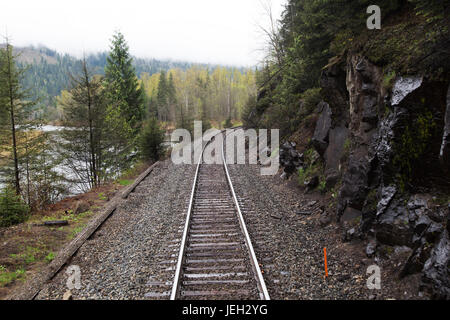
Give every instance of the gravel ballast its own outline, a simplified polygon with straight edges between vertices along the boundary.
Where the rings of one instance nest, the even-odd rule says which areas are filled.
[[[365,253],[365,245],[364,241],[342,242],[342,228],[334,221],[325,226],[320,221],[321,213],[329,207],[330,199],[318,192],[306,194],[298,187],[294,177],[288,182],[276,176],[261,176],[259,165],[228,165],[232,181],[242,207],[245,221],[254,245],[256,254],[264,273],[265,281],[272,299],[332,299],[419,299],[418,293],[413,284],[418,280],[413,277],[399,281],[397,273],[400,269],[389,262],[367,257]],[[368,290],[367,281],[372,274],[367,272],[367,267],[377,264],[381,270],[381,289]],[[328,277],[325,278],[324,247],[327,251]]]
[[[177,237],[181,238],[181,233],[177,232],[184,221],[191,190],[191,186],[195,172],[195,165],[173,165],[169,159],[157,165],[149,176],[130,194],[128,198],[79,250],[53,280],[44,287],[36,299],[61,299],[68,290],[66,283],[69,276],[66,272],[68,266],[75,265],[80,267],[81,275],[81,288],[71,290],[73,299],[144,299],[146,293],[150,290],[147,284],[149,280],[162,271],[157,261],[158,257],[166,255],[168,250],[175,251],[167,248],[167,243]]]
[[[329,206],[330,198],[317,192],[305,194],[293,185],[294,181],[287,182],[276,176],[261,176],[259,165],[229,165],[229,171],[265,281],[272,299],[387,299],[418,298],[411,288],[400,284],[393,275],[394,271],[384,267],[384,262],[366,256],[363,242],[342,242],[342,228],[336,223],[321,223],[321,213]],[[196,167],[195,165],[173,165],[169,159],[158,164],[151,173],[128,198],[84,244],[66,265],[40,292],[36,299],[63,299],[64,295],[73,299],[168,299],[173,278],[178,251]],[[376,263],[382,268],[381,290],[368,290],[367,285],[367,268]],[[81,271],[81,288],[68,291],[66,269],[72,265],[79,266]],[[328,277],[325,277],[324,262],[324,250],[325,246],[327,250],[328,266]]]

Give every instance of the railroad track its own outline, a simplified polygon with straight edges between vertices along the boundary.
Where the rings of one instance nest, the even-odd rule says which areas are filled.
[[[235,194],[225,161],[223,144],[222,140],[222,155],[223,165],[213,164],[204,164],[203,160],[199,162],[193,184],[191,196],[179,250],[170,299],[231,299],[235,300],[256,299],[266,300],[270,299],[241,211],[240,206]]]
[[[144,299],[231,299],[235,300],[254,299],[270,299],[242,214],[240,202],[245,209],[245,199],[237,198],[225,163],[224,150],[222,140],[222,155],[223,165],[199,163],[197,166],[190,199],[186,200],[180,221],[174,222],[173,227],[164,238],[165,245],[153,257],[151,263],[158,271],[152,273],[144,285]],[[56,259],[20,292],[12,297],[18,299],[34,299],[50,279],[54,278],[88,238],[92,236],[109,216],[114,213],[117,209],[150,173],[157,164],[155,163],[136,179],[135,183],[113,199],[110,204],[99,217],[91,221],[87,227],[75,239],[59,252]],[[256,247],[261,254],[261,237],[260,232],[256,232]],[[263,263],[272,259],[262,256]],[[253,213],[246,209],[246,213]]]

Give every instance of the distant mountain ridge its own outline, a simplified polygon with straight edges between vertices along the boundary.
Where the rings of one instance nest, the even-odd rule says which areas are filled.
[[[22,64],[39,64],[44,61],[48,64],[52,64],[56,65],[59,61],[65,57],[77,62],[81,61],[81,59],[69,54],[62,54],[57,52],[56,50],[50,49],[44,46],[28,46],[24,47],[14,47],[14,53],[18,55],[17,61]],[[133,56],[133,61],[138,77],[144,72],[152,74],[173,68],[179,68],[184,70],[194,65],[197,65],[205,67],[210,66],[214,67],[215,65],[200,63],[194,63],[186,61],[177,61],[169,59],[142,58]],[[88,64],[91,68],[98,69],[99,73],[103,74],[103,69],[106,64],[106,59],[108,55],[108,51],[88,54],[86,57]]]
[[[56,51],[43,46],[28,46],[24,47],[14,47],[14,54],[17,55],[17,62],[20,67],[28,67],[23,81],[23,85],[30,90],[32,97],[36,98],[40,97],[41,103],[45,105],[54,104],[55,97],[59,95],[61,91],[68,88],[70,84],[70,74],[76,74],[80,72],[81,63],[81,59],[68,54],[61,54]],[[151,75],[162,71],[177,68],[185,70],[194,65],[213,68],[216,65],[192,63],[185,61],[173,61],[169,59],[163,60],[133,57],[133,63],[135,67],[137,76],[140,77],[142,73],[147,73]],[[104,69],[109,52],[102,52],[94,54],[90,54],[85,57],[88,65],[94,74],[104,74]],[[5,44],[0,44],[3,48]]]

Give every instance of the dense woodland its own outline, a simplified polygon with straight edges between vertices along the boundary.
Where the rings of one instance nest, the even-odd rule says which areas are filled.
[[[240,112],[245,101],[239,91],[255,90],[254,83],[254,72],[243,68],[227,67],[203,64],[195,64],[187,62],[139,58],[133,57],[131,62],[137,76],[145,87],[147,103],[151,103],[157,93],[157,85],[160,73],[164,72],[168,76],[173,73],[178,96],[184,95],[183,101],[197,110],[198,106],[197,100],[201,90],[194,86],[200,85],[198,81],[207,81],[206,94],[213,94],[218,95],[218,91],[226,89],[224,83],[231,83],[230,104],[233,108],[232,117],[238,119]],[[63,91],[67,91],[70,85],[71,75],[78,73],[82,66],[83,61],[67,54],[63,55],[45,47],[25,47],[23,48],[13,48],[13,52],[17,57],[16,62],[18,67],[25,70],[21,83],[24,87],[29,89],[31,98],[40,100],[33,116],[47,122],[56,122],[62,120],[62,114],[58,106],[56,97],[61,95]],[[99,53],[86,55],[85,60],[92,74],[101,76],[105,76],[105,68],[109,54],[107,51]],[[175,112],[171,112],[170,121],[175,119]],[[218,98],[210,97],[209,102],[213,100]],[[227,79],[219,79],[219,77],[227,77]],[[205,75],[209,74],[209,80]],[[192,83],[181,83],[185,81]]]
[[[320,0],[289,0],[279,22],[274,21],[271,29],[265,30],[268,40],[267,56],[257,77],[259,95],[250,101],[243,116],[245,123],[251,127],[280,128],[284,137],[292,134],[304,119],[308,118],[319,101],[324,98],[320,93],[319,82],[323,68],[350,52],[358,52],[368,57],[371,61],[384,67],[385,73],[392,79],[398,74],[431,74],[437,78],[442,77],[444,71],[448,71],[449,60],[444,47],[448,41],[448,22],[443,18],[448,17],[449,1],[417,0],[384,0],[375,2],[381,8],[383,27],[379,30],[368,30],[366,26],[367,15],[366,10],[374,1]]]
[[[24,48],[15,50],[8,41],[0,49],[0,143],[1,181],[5,186],[0,197],[0,225],[7,226],[24,220],[32,210],[40,210],[67,194],[67,183],[76,184],[80,191],[86,191],[114,180],[138,163],[157,160],[166,152],[163,146],[166,130],[177,127],[192,130],[194,120],[203,120],[205,129],[213,126],[231,125],[231,119],[239,119],[248,97],[256,92],[255,71],[236,68],[134,58],[130,55],[128,45],[122,34],[118,32],[113,35],[109,52],[86,56],[82,61],[45,48]],[[40,126],[49,123],[61,125],[64,129],[57,134],[40,130]],[[64,174],[58,167],[68,168],[73,175]]]
[[[32,98],[41,98],[40,104],[41,110],[39,115],[44,117],[47,121],[53,121],[58,120],[58,116],[55,112],[56,101],[55,97],[60,95],[61,91],[68,89],[70,82],[70,75],[78,72],[81,68],[81,60],[67,54],[62,55],[53,50],[43,47],[32,47],[13,48],[13,52],[17,57],[16,63],[19,68],[26,69],[22,82],[23,86],[30,89]],[[132,63],[136,71],[138,78],[143,72],[151,74],[172,68],[179,68],[183,70],[188,68],[193,64],[186,62],[177,62],[152,59],[133,58]],[[107,62],[108,52],[87,55],[85,59],[93,74],[104,75],[104,69]]]

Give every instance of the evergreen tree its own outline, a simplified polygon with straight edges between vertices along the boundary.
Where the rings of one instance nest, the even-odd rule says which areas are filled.
[[[142,158],[145,160],[151,160],[155,161],[159,159],[163,154],[165,150],[163,143],[164,141],[165,133],[158,123],[158,120],[153,117],[146,121],[139,137],[139,144],[141,152]]]
[[[158,119],[159,118],[158,107],[156,98],[157,94],[156,93],[156,89],[154,88],[151,95],[147,98],[147,118],[149,118],[154,117]]]
[[[2,126],[0,129],[1,140],[4,142],[0,144],[2,153],[7,154],[6,159],[2,160],[7,164],[1,166],[2,175],[7,177],[14,186],[14,189],[17,195],[21,194],[21,177],[20,158],[23,145],[23,133],[30,129],[34,124],[31,119],[32,108],[38,101],[31,101],[29,92],[22,87],[21,81],[26,70],[17,68],[15,61],[17,57],[13,55],[13,49],[6,38],[6,46],[0,49],[0,114],[3,118],[0,122]]]
[[[167,101],[168,105],[169,115],[171,119],[174,119],[177,101],[176,92],[172,71],[169,74],[169,79],[167,85]]]
[[[121,105],[121,112],[127,122],[136,134],[139,129],[140,123],[145,117],[144,94],[143,89],[139,85],[135,70],[132,64],[132,58],[129,53],[129,48],[122,33],[116,32],[113,36],[110,53],[107,59],[107,63],[105,67],[105,80],[107,96],[110,104]]]
[[[157,92],[157,97],[158,113],[160,116],[160,120],[164,121],[168,121],[169,112],[168,108],[169,98],[169,88],[168,86],[166,72],[162,70],[160,75]]]
[[[104,155],[102,160],[110,178],[117,178],[121,173],[132,165],[136,155],[137,139],[136,129],[133,129],[122,115],[122,110],[125,106],[118,103],[107,105],[104,126],[104,147],[103,145]]]
[[[65,126],[71,128],[77,128],[76,130],[68,129],[62,132],[63,141],[62,146],[62,151],[65,165],[71,168],[76,174],[79,179],[78,183],[86,183],[89,189],[98,186],[105,177],[105,172],[104,159],[108,157],[107,151],[104,146],[104,141],[106,138],[104,125],[106,113],[106,106],[102,88],[101,79],[94,78],[89,71],[85,59],[82,64],[82,69],[79,76],[72,76],[72,86],[68,96],[64,99],[60,99],[59,102],[63,109],[65,118]]]
[[[58,158],[57,147],[61,142],[57,139],[53,139],[52,134],[43,132],[30,131],[25,134],[24,147],[24,153],[21,161],[26,181],[24,193],[26,199],[29,207],[33,210],[43,210],[45,206],[60,200],[62,196],[68,194],[67,179],[59,172],[54,168],[61,165],[61,159]]]
[[[15,190],[11,188],[7,187],[1,191],[0,196],[0,227],[6,227],[25,221],[27,218],[29,213],[29,209],[27,205],[23,202],[21,198],[15,194]]]

